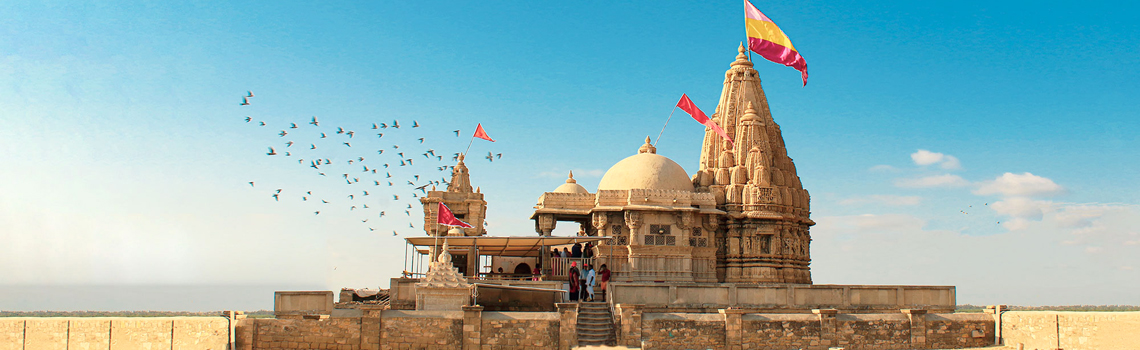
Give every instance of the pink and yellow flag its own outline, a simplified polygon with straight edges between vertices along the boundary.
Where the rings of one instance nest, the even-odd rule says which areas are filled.
[[[770,61],[791,67],[801,72],[804,86],[805,86],[808,75],[805,61],[793,46],[790,40],[775,23],[751,4],[749,0],[745,0],[746,20],[746,31],[749,42],[749,49]]]

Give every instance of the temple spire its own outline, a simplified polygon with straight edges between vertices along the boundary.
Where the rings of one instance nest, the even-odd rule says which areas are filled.
[[[451,192],[472,193],[472,188],[468,168],[465,166],[464,161],[465,155],[461,153],[458,156],[458,160],[457,165],[453,168],[452,177],[448,184],[447,191]]]

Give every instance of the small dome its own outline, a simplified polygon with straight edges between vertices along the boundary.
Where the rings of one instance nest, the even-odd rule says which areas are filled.
[[[680,165],[668,158],[655,153],[655,149],[649,142],[647,137],[646,144],[641,147],[639,154],[625,158],[611,167],[602,178],[598,186],[598,190],[620,190],[643,189],[694,191],[691,179]]]
[[[577,193],[588,194],[589,192],[582,186],[576,183],[576,181],[573,177],[572,171],[571,171],[565,183],[556,188],[553,192],[558,193]]]

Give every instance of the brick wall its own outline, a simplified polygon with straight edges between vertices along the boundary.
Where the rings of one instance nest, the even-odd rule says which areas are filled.
[[[932,314],[927,316],[927,343],[933,348],[958,348],[981,347],[994,345],[995,323],[991,315],[972,313],[963,313],[959,314]]]
[[[743,316],[742,349],[797,349],[821,346],[821,323],[816,315],[808,314],[755,314]]]
[[[913,348],[911,341],[911,323],[905,314],[840,314],[835,317],[835,337],[837,346],[842,347],[873,349],[906,349]]]
[[[81,318],[77,317],[15,317],[0,319],[0,350],[25,350],[29,349],[44,350],[131,350],[140,349],[205,350],[224,350],[228,344],[229,324],[227,318],[217,317],[156,317],[152,318],[104,317]]]

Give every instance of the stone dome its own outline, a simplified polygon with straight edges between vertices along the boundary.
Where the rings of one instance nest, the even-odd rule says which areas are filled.
[[[626,158],[613,165],[603,176],[598,186],[598,190],[620,190],[643,189],[687,191],[692,192],[694,188],[690,178],[681,166],[669,158],[655,154],[656,148],[649,143],[650,139],[647,137],[646,144],[642,145],[638,154]]]
[[[589,192],[582,186],[576,183],[576,181],[573,177],[573,173],[571,171],[565,183],[556,188],[553,192],[558,193],[573,193],[588,194]]]

